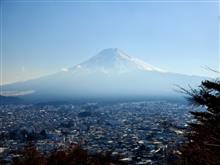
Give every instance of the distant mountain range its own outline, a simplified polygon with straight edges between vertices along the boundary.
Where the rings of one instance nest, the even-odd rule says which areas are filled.
[[[2,86],[3,92],[1,95],[13,95],[14,93],[25,100],[41,102],[42,101],[86,99],[100,99],[133,98],[156,97],[176,97],[180,95],[179,93],[175,91],[175,85],[179,85],[185,87],[189,84],[193,87],[199,85],[204,78],[203,77],[186,75],[169,72],[146,63],[141,60],[130,56],[116,48],[103,49],[100,53],[99,53],[86,61],[79,64],[71,68],[68,68],[55,74],[31,80],[6,85]]]

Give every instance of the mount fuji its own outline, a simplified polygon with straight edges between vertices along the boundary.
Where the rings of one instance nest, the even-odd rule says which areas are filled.
[[[84,68],[84,69],[106,73],[111,73],[109,72],[116,73],[123,73],[137,70],[141,71],[156,71],[160,72],[164,71],[160,69],[148,64],[143,61],[136,58],[134,58],[126,54],[120,50],[116,48],[112,48],[108,49],[105,49],[102,51],[97,55],[84,62],[81,64],[77,65],[76,68]],[[75,68],[75,67],[73,68],[74,70]]]
[[[65,69],[55,74],[22,82],[15,83],[2,86],[3,91],[0,95],[17,95],[23,99],[41,102],[42,101],[65,100],[100,98],[100,99],[119,98],[133,98],[156,97],[175,97],[180,94],[175,91],[175,85],[179,85],[185,87],[189,84],[193,87],[199,85],[204,78],[203,77],[186,75],[169,72],[149,64],[139,59],[130,56],[116,48],[108,48],[110,49],[105,49],[100,52],[86,61],[79,64],[71,68]]]

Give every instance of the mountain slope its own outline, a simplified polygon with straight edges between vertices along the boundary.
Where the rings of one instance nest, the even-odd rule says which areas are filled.
[[[55,74],[32,80],[3,86],[3,91],[34,91],[30,94],[22,97],[26,99],[33,99],[38,101],[47,100],[57,100],[89,98],[114,98],[118,97],[122,98],[129,97],[162,96],[174,96],[178,94],[174,90],[175,84],[186,86],[189,84],[195,86],[201,82],[202,78],[195,76],[190,76],[167,72],[159,68],[155,67],[140,60],[127,55],[118,49],[105,49],[90,59],[64,71],[59,72]]]
[[[75,67],[81,68],[88,69],[95,71],[111,72],[120,73],[132,71],[136,70],[149,71],[156,71],[163,72],[163,70],[155,67],[146,63],[145,62],[135,58],[131,57],[120,50],[116,48],[112,48],[108,49],[105,49],[99,53],[99,54],[80,64]]]

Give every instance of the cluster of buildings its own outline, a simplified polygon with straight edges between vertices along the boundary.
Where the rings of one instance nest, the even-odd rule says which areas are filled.
[[[129,164],[166,164],[168,152],[173,151],[184,142],[184,138],[183,134],[188,122],[192,120],[188,111],[192,109],[188,105],[164,101],[147,101],[143,102],[131,102],[108,104],[93,103],[79,104],[47,105],[0,105],[0,158],[9,161],[15,156],[12,152],[22,148],[30,139],[42,153],[47,153],[56,148],[63,147],[73,144],[79,144],[91,154],[99,152],[110,152],[114,156],[120,155],[122,157],[121,161],[125,161]]]

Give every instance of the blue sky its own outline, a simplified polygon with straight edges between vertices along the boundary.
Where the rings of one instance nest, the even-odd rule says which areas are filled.
[[[166,2],[122,2],[66,2],[15,1],[1,1],[1,5],[2,15],[1,19],[2,31],[2,66],[3,78],[1,83],[7,83],[25,80],[57,72],[66,67],[71,67],[89,58],[105,48],[117,47],[130,55],[141,59],[164,70],[187,74],[211,76],[213,73],[204,69],[203,66],[207,66],[216,69],[219,67],[219,16],[219,6],[217,2]]]

